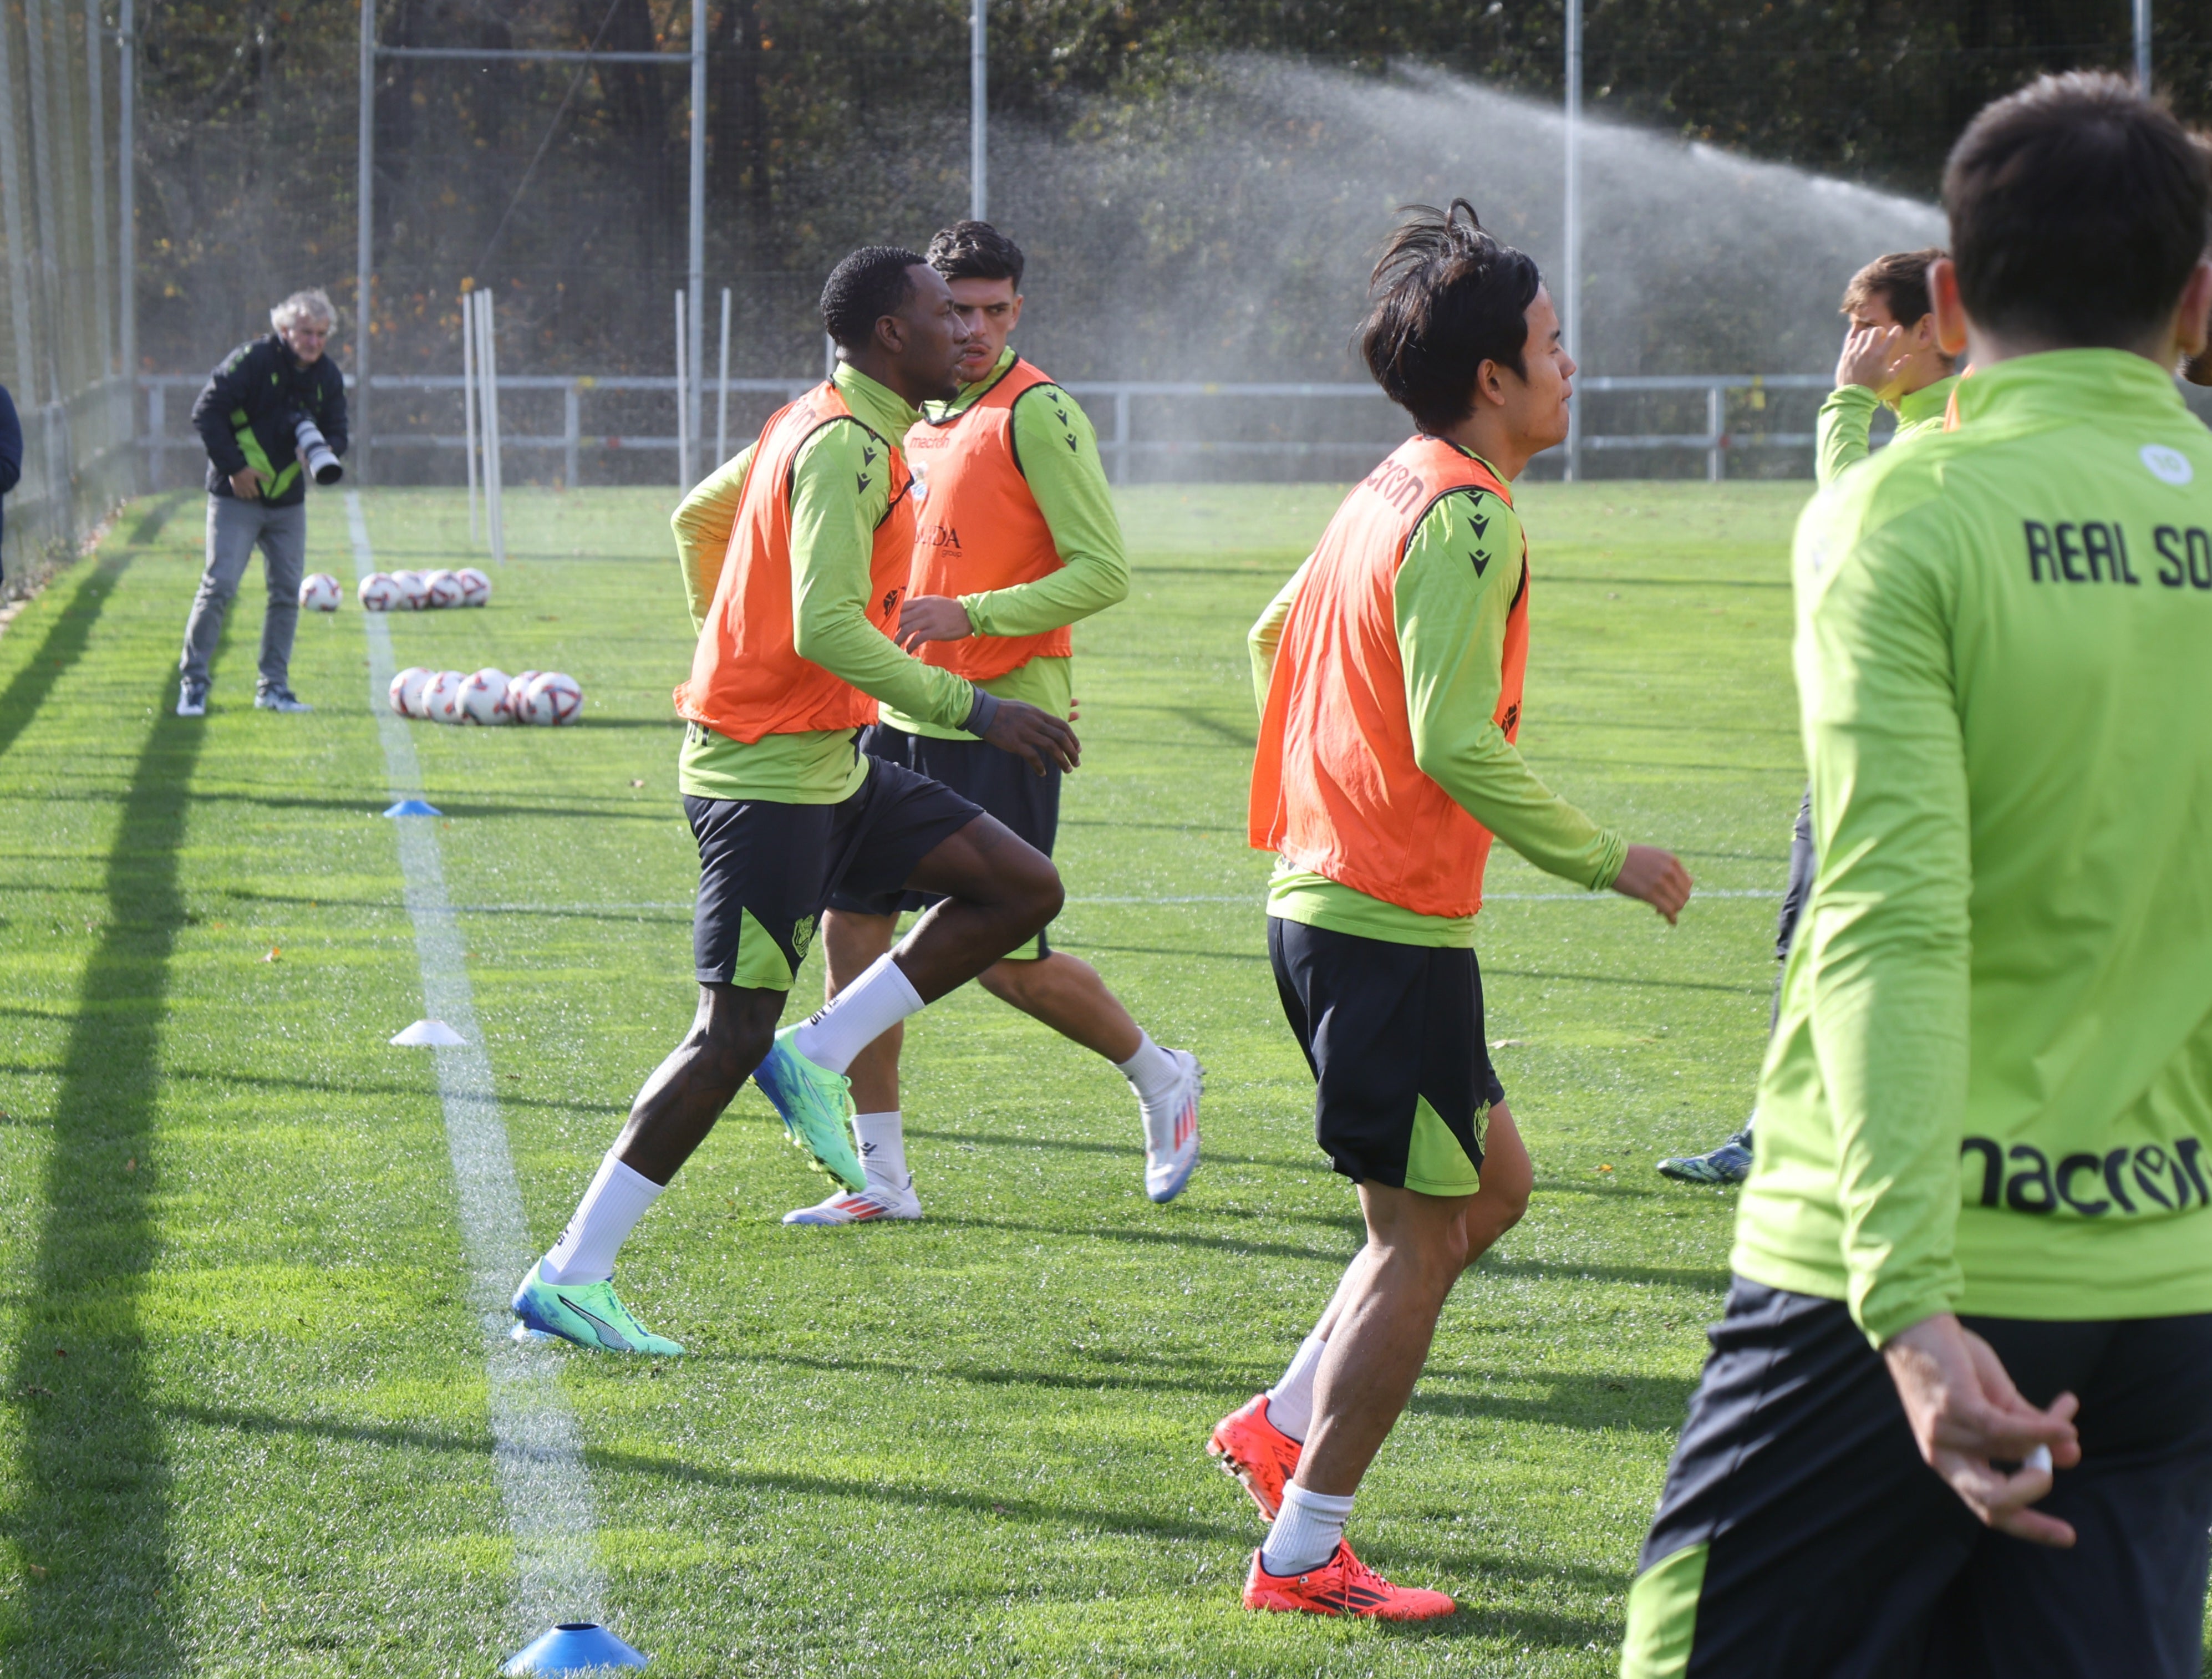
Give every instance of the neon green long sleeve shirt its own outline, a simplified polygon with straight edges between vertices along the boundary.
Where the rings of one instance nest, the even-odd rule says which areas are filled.
[[[1122,537],[1093,428],[1079,405],[1057,386],[1039,385],[1022,393],[1013,405],[1010,429],[1015,461],[1053,538],[1063,569],[1036,581],[959,597],[976,635],[1006,636],[1034,635],[1070,625],[1127,598],[1130,574]],[[1070,659],[1040,657],[978,685],[999,697],[1024,701],[1065,718],[1073,697]],[[1018,358],[1009,346],[987,376],[963,388],[953,403],[927,408],[927,418],[939,422],[965,411],[1004,375]],[[911,733],[951,739],[960,733],[887,708],[884,721]]]
[[[1511,508],[1487,491],[1468,490],[1442,498],[1417,527],[1394,580],[1394,611],[1417,765],[1493,835],[1540,867],[1594,890],[1611,885],[1626,858],[1626,843],[1544,785],[1494,720],[1503,684],[1504,645],[1508,617],[1524,576],[1522,526]],[[1269,914],[1308,924],[1401,943],[1472,947],[1476,918],[1427,916],[1371,897],[1325,877],[1282,865],[1270,884]],[[1257,698],[1263,712],[1276,647],[1307,569],[1302,565],[1247,636]],[[1477,572],[1466,557],[1485,550],[1507,562]]]
[[[799,654],[880,701],[952,730],[974,709],[973,686],[964,679],[908,656],[866,617],[874,532],[889,512],[888,476],[879,466],[882,451],[896,447],[919,414],[894,392],[842,362],[834,379],[854,417],[821,427],[799,449],[791,473],[794,644]],[[750,745],[695,724],[688,726],[679,762],[679,788],[688,796],[799,803],[836,803],[859,787],[867,772],[849,729],[768,735]],[[753,455],[749,447],[698,485],[673,514],[672,524],[695,632],[703,624],[724,562]]]
[[[1862,385],[1838,386],[1824,401],[1816,421],[1816,481],[1823,488],[1835,482],[1844,470],[1869,456],[1871,423],[1882,403],[1874,390]],[[1960,380],[1955,374],[1901,397],[1893,407],[1899,418],[1891,447],[1918,435],[1942,430],[1951,392]]]
[[[1759,1092],[1755,1165],[1740,1203],[1733,1268],[1770,1286],[1844,1301],[1875,1343],[1944,1310],[2056,1321],[2212,1311],[2212,437],[2186,410],[2165,369],[2123,351],[2079,349],[1999,362],[1958,387],[1963,427],[1877,456],[1812,501],[1796,534],[1796,670],[1821,864],[1790,963]]]

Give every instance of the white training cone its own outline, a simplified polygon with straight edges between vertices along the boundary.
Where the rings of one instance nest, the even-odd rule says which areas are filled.
[[[399,1046],[446,1046],[463,1044],[466,1040],[442,1022],[426,1019],[417,1020],[388,1040],[391,1044]]]

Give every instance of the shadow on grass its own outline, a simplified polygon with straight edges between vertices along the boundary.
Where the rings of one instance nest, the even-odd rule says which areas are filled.
[[[1636,1432],[1673,1434],[1685,1420],[1694,1378],[1589,1372],[1531,1372],[1506,1378],[1516,1384],[1540,1387],[1547,1390],[1540,1398],[1470,1390],[1467,1385],[1494,1379],[1486,1372],[1446,1366],[1428,1369],[1407,1409],[1429,1415],[1486,1420],[1581,1430],[1626,1429]]]
[[[1234,952],[1124,945],[1060,937],[1056,932],[1052,941],[1055,946],[1075,950],[1157,955],[1194,960],[1213,960],[1266,964],[1271,960],[1266,952]]]
[[[92,575],[48,624],[40,644],[0,694],[0,755],[4,755],[41,708],[58,682],[83,656],[94,629],[121,575],[134,557],[122,553],[100,559]]]
[[[1671,1268],[1507,1259],[1491,1255],[1478,1262],[1476,1273],[1557,1282],[1583,1281],[1665,1286],[1725,1293],[1732,1278],[1725,1268]]]
[[[434,1079],[418,1085],[362,1080],[294,1077],[172,1066],[163,1068],[162,1077],[168,1081],[189,1080],[225,1086],[234,1086],[305,1092],[325,1096],[392,1097],[417,1102],[436,1095]],[[540,1109],[555,1112],[615,1116],[628,1114],[629,1104],[587,1103],[529,1098],[502,1091],[499,1098],[503,1107]],[[64,1072],[63,1067],[19,1061],[0,1061],[0,1075],[47,1076]],[[283,1123],[312,1128],[328,1122],[322,1115],[304,1113]],[[28,1012],[0,1010],[0,1013]],[[11,1122],[1,1115],[0,1122]]]
[[[26,1288],[33,1305],[15,1354],[13,1388],[52,1390],[21,1414],[24,1498],[7,1522],[22,1558],[50,1570],[31,1581],[5,1637],[41,1671],[161,1675],[181,1671],[187,1657],[174,1640],[158,1591],[168,1582],[170,1467],[149,1392],[137,1298],[160,1250],[151,1174],[124,1169],[149,1154],[161,1085],[160,1041],[174,936],[185,914],[177,870],[185,835],[190,783],[205,730],[158,712],[136,763],[105,873],[106,914],[85,970],[56,1094],[37,1244]]]

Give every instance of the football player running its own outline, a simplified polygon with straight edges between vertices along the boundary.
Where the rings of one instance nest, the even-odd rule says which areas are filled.
[[[919,505],[913,574],[896,630],[900,644],[928,665],[967,677],[986,692],[1073,718],[1071,625],[1126,597],[1129,569],[1093,429],[1076,402],[1008,344],[1023,315],[1024,253],[1010,238],[984,222],[963,221],[936,234],[927,254],[951,289],[969,336],[960,362],[961,392],[950,402],[927,404],[904,440]],[[1201,1069],[1190,1052],[1157,1045],[1088,964],[1049,945],[1044,930],[983,971],[984,989],[1110,1062],[1127,1080],[1139,1103],[1147,1195],[1164,1203],[1182,1193],[1198,1160]],[[1049,764],[1043,775],[954,729],[890,704],[862,738],[862,751],[929,776],[964,795],[1048,856],[1056,836],[1061,775]],[[834,1226],[923,1216],[905,1153],[899,1080],[902,1027],[892,1026],[853,1062],[854,1133],[867,1181],[786,1216],[787,1224]],[[836,997],[890,948],[899,913],[927,908],[936,897],[924,891],[861,891],[850,887],[833,897],[823,932],[829,995]]]
[[[1463,200],[1446,213],[1419,209],[1395,232],[1377,269],[1360,344],[1370,373],[1419,430],[1352,490],[1250,637],[1262,716],[1249,810],[1250,843],[1279,856],[1268,897],[1270,954],[1284,1012],[1316,1079],[1316,1141],[1358,1190],[1368,1239],[1281,1381],[1216,1426],[1208,1446],[1273,1522],[1243,1586],[1247,1608],[1419,1621],[1455,1612],[1445,1593],[1395,1586],[1363,1565],[1342,1537],[1359,1482],[1411,1396],[1445,1300],[1462,1270],[1522,1215],[1533,1170],[1487,1055],[1474,931],[1492,835],[1547,873],[1647,902],[1672,923],[1692,888],[1677,859],[1601,828],[1540,782],[1517,751],[1531,592],[1526,544],[1510,488],[1535,455],[1565,440],[1574,367],[1534,262],[1484,232]]]

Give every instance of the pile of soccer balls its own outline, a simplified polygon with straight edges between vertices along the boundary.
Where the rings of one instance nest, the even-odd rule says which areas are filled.
[[[488,602],[492,585],[487,575],[477,568],[468,567],[455,570],[441,569],[425,572],[403,570],[389,574],[376,572],[362,579],[356,594],[362,607],[372,611],[428,610],[462,606],[484,606]],[[309,584],[330,579],[308,579]],[[307,604],[303,584],[302,605]]]
[[[469,674],[410,666],[392,678],[388,695],[391,709],[398,715],[445,723],[492,726],[517,723],[557,727],[573,722],[580,714],[583,703],[580,684],[565,673],[527,671],[511,676],[490,667]]]

